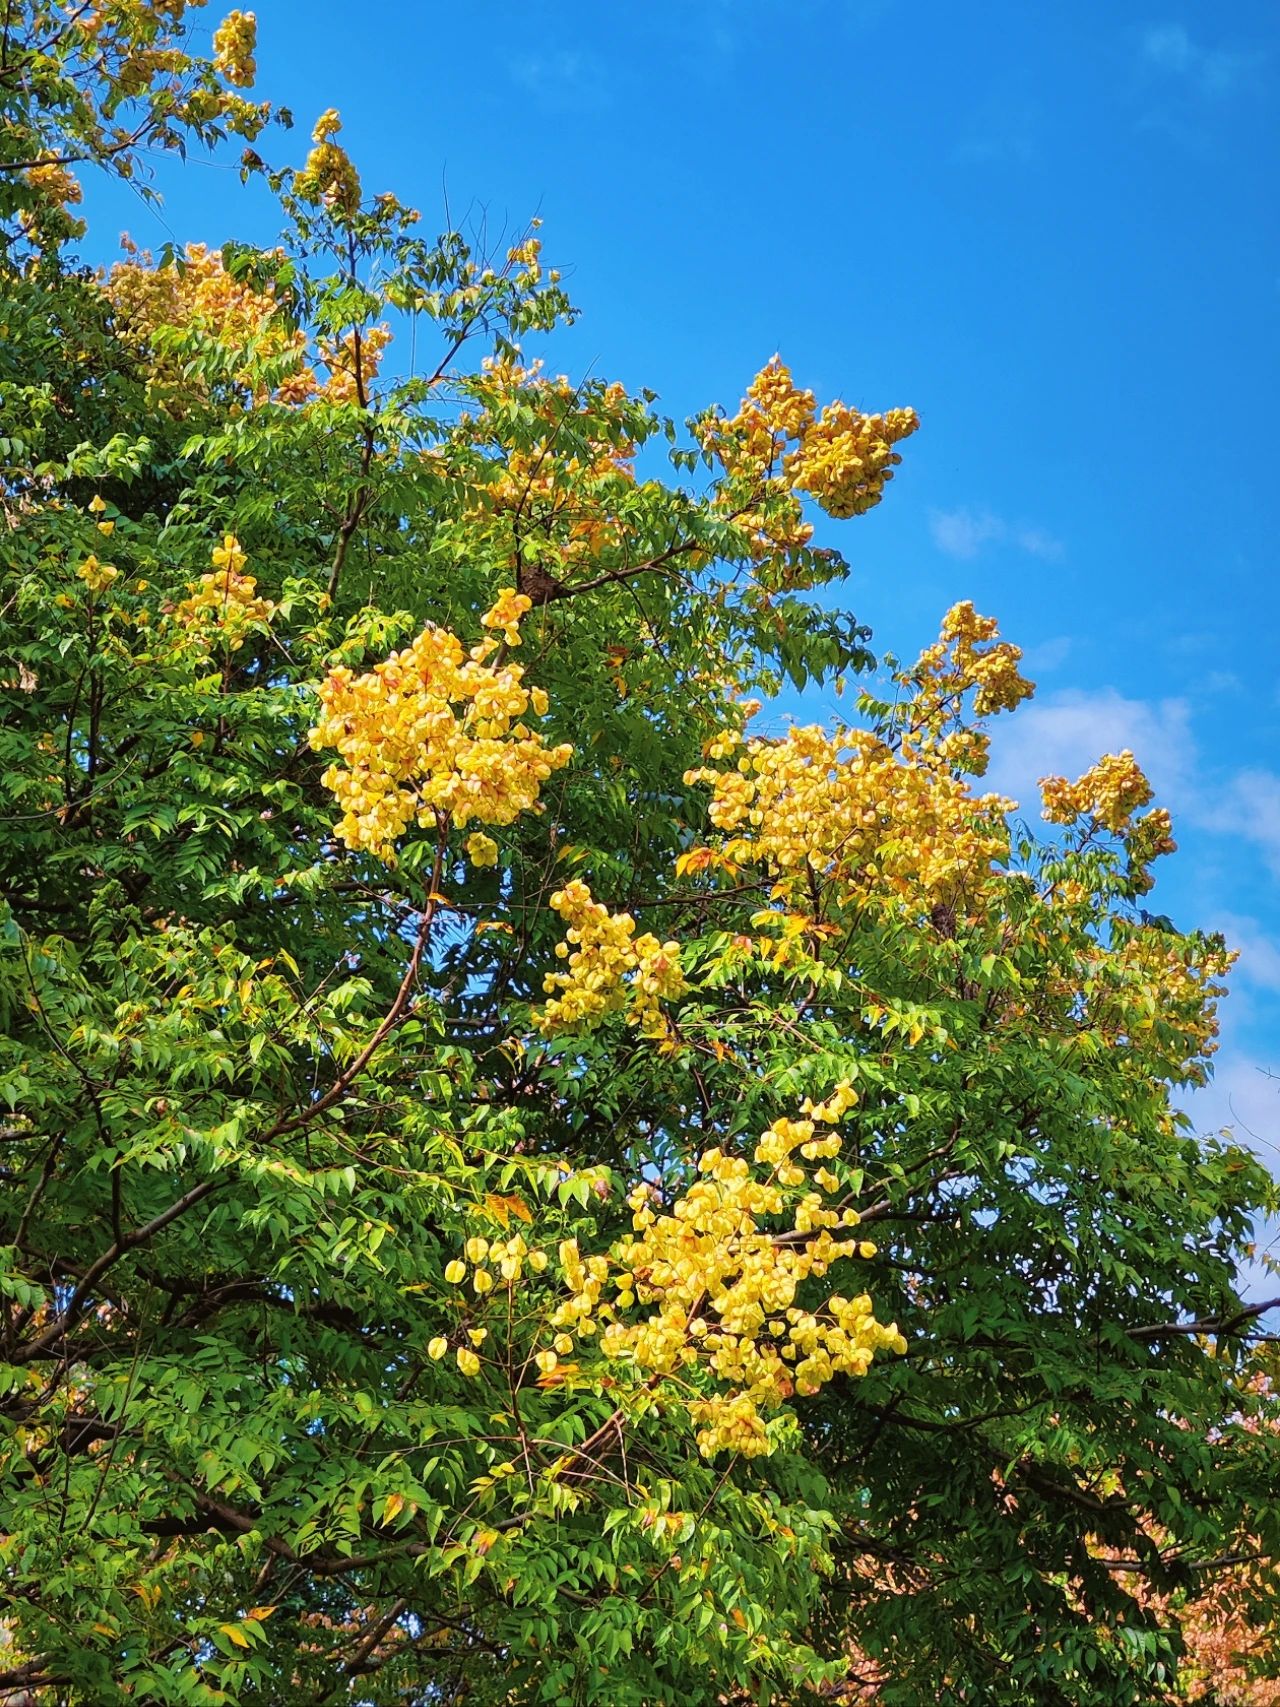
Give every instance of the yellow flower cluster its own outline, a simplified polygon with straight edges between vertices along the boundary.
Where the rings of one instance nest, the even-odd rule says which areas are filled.
[[[82,236],[87,228],[84,222],[70,215],[69,208],[83,200],[82,187],[74,175],[60,164],[45,164],[30,168],[22,175],[35,197],[34,201],[20,210],[19,221],[26,235],[38,246],[56,246],[59,242]]]
[[[117,579],[119,572],[115,565],[101,563],[95,554],[89,554],[78,567],[77,574],[91,592],[96,594],[104,591]]]
[[[312,139],[315,145],[309,153],[304,168],[294,177],[293,190],[301,200],[326,204],[350,215],[358,210],[361,198],[361,183],[355,167],[347,153],[333,138],[341,129],[341,119],[334,109],[328,109],[315,124]]]
[[[256,48],[256,18],[254,13],[235,10],[230,13],[214,32],[213,41],[215,67],[232,86],[242,88],[252,87],[256,76],[255,52]]]
[[[75,176],[63,166],[56,164],[47,164],[29,168],[24,175],[27,183],[42,196],[61,205],[79,204],[83,199],[83,190]]]
[[[1127,828],[1135,812],[1151,800],[1153,791],[1132,752],[1127,749],[1120,753],[1105,755],[1073,783],[1062,777],[1042,778],[1043,816],[1047,821],[1069,825],[1088,815],[1112,833],[1121,833]]]
[[[474,832],[463,844],[469,860],[473,866],[480,867],[494,866],[498,863],[499,851],[497,843],[490,837],[482,832]]]
[[[881,501],[885,486],[902,459],[893,447],[918,429],[919,419],[913,409],[894,409],[881,414],[864,415],[838,402],[826,407],[817,421],[806,431],[798,449],[787,457],[786,473],[794,489],[812,495],[829,515],[840,520],[864,513]]]
[[[746,399],[735,422],[744,428],[751,452],[769,463],[774,460],[785,441],[802,441],[815,420],[817,399],[812,391],[796,387],[789,369],[776,353],[748,387]]]
[[[392,340],[391,329],[385,325],[376,325],[363,329],[360,339],[358,373],[355,334],[349,330],[336,347],[321,350],[321,358],[328,370],[328,378],[318,392],[319,397],[329,403],[360,404],[362,389],[367,399],[372,382],[377,378],[383,352]],[[281,387],[281,401],[294,401],[295,395],[285,396]]]
[[[500,531],[494,547],[511,551],[513,530],[536,522],[540,568],[562,580],[612,553],[622,553],[634,525],[618,514],[622,490],[634,486],[634,446],[624,416],[630,404],[624,387],[613,383],[584,407],[577,389],[566,376],[546,377],[537,361],[526,366],[511,358],[484,358],[474,390],[490,418],[479,427],[479,436],[489,439],[497,453],[489,479],[477,488],[472,511],[480,524],[489,521]],[[536,416],[546,432],[542,443],[510,443],[508,423],[513,400]],[[573,455],[562,455],[557,449],[569,429],[582,437]]]
[[[247,558],[234,535],[228,534],[212,553],[213,571],[202,575],[198,583],[189,584],[189,597],[181,602],[174,613],[176,620],[204,642],[218,642],[233,651],[241,648],[253,627],[269,623],[275,609],[273,601],[257,594],[256,579],[243,573]]]
[[[336,748],[341,761],[330,766],[323,779],[343,810],[336,834],[348,846],[391,859],[395,843],[411,822],[426,827],[442,816],[461,829],[470,822],[503,826],[536,806],[542,784],[573,755],[567,743],[551,748],[521,721],[531,707],[540,716],[548,706],[542,690],[525,687],[520,666],[494,667],[489,661],[499,644],[488,637],[466,652],[455,634],[430,624],[408,646],[360,677],[345,667],[334,668],[318,690],[324,713],[309,735],[312,748]],[[506,589],[483,620],[491,626],[495,611],[509,610],[512,594]],[[485,864],[492,844],[486,838],[475,846]]]
[[[1153,798],[1151,786],[1131,751],[1105,755],[1073,783],[1062,777],[1046,777],[1041,780],[1044,819],[1068,826],[1084,819],[1122,839],[1129,859],[1131,875],[1140,893],[1153,887],[1154,880],[1147,869],[1155,859],[1176,850],[1169,811],[1158,807],[1140,816],[1134,815]]]
[[[976,711],[989,713],[1014,705],[1033,690],[1018,672],[1019,650],[998,640],[996,625],[964,603],[947,613],[941,639],[896,679],[911,693],[884,734],[838,727],[831,735],[818,725],[792,729],[782,739],[751,739],[726,729],[707,745],[708,757],[733,768],[704,767],[687,772],[686,783],[711,786],[710,821],[726,838],[720,847],[683,856],[687,870],[715,864],[764,866],[775,874],[774,898],[792,907],[798,928],[810,923],[814,877],[843,894],[878,895],[918,908],[965,895],[975,900],[985,873],[1008,855],[1006,815],[1015,803],[994,794],[974,796],[966,778],[985,769],[987,737],[957,721],[967,695],[972,694]],[[786,943],[761,944],[782,965]]]
[[[744,743],[735,770],[705,768],[689,772],[685,781],[711,785],[710,821],[728,837],[719,852],[734,865],[762,865],[776,873],[775,898],[808,906],[810,872],[844,890],[886,893],[918,905],[946,897],[1007,852],[1008,838],[1002,815],[1013,804],[992,795],[975,798],[946,765],[923,763],[868,732],[840,729],[830,736],[819,725],[790,730],[781,740],[756,739]]]
[[[629,1021],[647,1037],[665,1037],[669,1028],[659,1003],[677,998],[687,988],[681,968],[679,943],[661,942],[649,933],[635,936],[635,921],[628,913],[612,914],[593,898],[587,885],[575,879],[551,897],[551,904],[567,925],[566,940],[556,945],[557,956],[568,961],[568,972],[547,974],[543,990],[554,997],[534,1018],[542,1032],[593,1028],[611,1014],[630,1008]]]
[[[532,601],[528,596],[513,589],[503,589],[494,605],[481,619],[484,627],[502,630],[505,644],[510,647],[516,647],[522,643],[518,625],[522,619],[532,608]]]
[[[1205,1061],[1217,1051],[1217,1000],[1227,993],[1222,981],[1238,956],[1219,939],[1171,941],[1163,932],[1145,927],[1137,930],[1109,956],[1099,957],[1089,1009],[1091,1021],[1107,1040],[1131,1052],[1136,1073],[1149,1075],[1152,1069],[1149,1046],[1159,1049],[1159,1070],[1179,1082],[1201,1084],[1207,1080]]]
[[[521,243],[509,249],[507,258],[509,264],[527,273],[532,273],[535,277],[540,276],[541,268],[540,261],[542,246],[540,238],[530,236]]]
[[[444,1279],[450,1286],[460,1286],[470,1277],[471,1289],[479,1300],[494,1290],[496,1281],[510,1289],[528,1272],[536,1274],[545,1271],[550,1264],[546,1252],[529,1246],[518,1232],[509,1239],[491,1241],[479,1235],[468,1239],[464,1247],[465,1258],[454,1258],[443,1268]],[[488,1329],[474,1326],[466,1332],[472,1345],[459,1347],[455,1358],[460,1371],[469,1378],[478,1377],[482,1364],[476,1350],[488,1338]],[[429,1341],[428,1355],[437,1362],[447,1353],[449,1342],[442,1334]],[[545,1375],[555,1368],[558,1361],[555,1351],[543,1351],[535,1356],[539,1369]],[[559,1334],[556,1341],[563,1349],[571,1350],[573,1341]]]
[[[864,1375],[877,1350],[906,1350],[896,1326],[876,1322],[869,1297],[832,1294],[810,1309],[797,1302],[801,1286],[845,1257],[875,1255],[872,1244],[833,1236],[832,1229],[857,1226],[857,1212],[828,1205],[840,1182],[823,1166],[813,1173],[804,1165],[839,1153],[839,1134],[817,1129],[838,1120],[854,1100],[848,1085],[802,1120],[778,1120],[761,1136],[752,1163],[716,1148],[699,1158],[699,1179],[663,1214],[653,1207],[653,1189],[642,1184],[630,1195],[634,1231],[606,1257],[581,1255],[574,1239],[560,1245],[559,1270],[570,1295],[552,1318],[552,1326],[583,1339],[599,1334],[602,1355],[628,1364],[654,1385],[668,1378],[685,1386],[697,1368],[723,1389],[709,1394],[696,1390],[688,1402],[700,1449],[707,1457],[726,1449],[754,1457],[771,1450],[764,1419],[794,1393],[812,1395],[837,1374]],[[629,1322],[623,1313],[640,1306],[648,1313]],[[790,1222],[774,1231],[766,1223]]]
[[[103,284],[124,343],[145,353],[150,382],[168,395],[176,413],[189,405],[193,382],[184,372],[185,358],[169,350],[152,348],[157,330],[170,327],[191,327],[213,336],[230,351],[254,351],[263,360],[275,363],[282,357],[295,356],[299,372],[283,383],[281,400],[300,401],[315,389],[314,376],[305,364],[306,336],[284,324],[273,288],[258,289],[226,272],[220,256],[201,244],[187,245],[182,265],[156,269],[145,254],[114,266]],[[232,376],[238,384],[252,384],[248,360]]]
[[[935,736],[953,723],[959,702],[972,690],[974,714],[980,718],[1014,708],[1034,693],[1034,685],[1020,674],[1021,649],[999,639],[997,619],[981,616],[968,600],[952,606],[943,619],[939,641],[922,652],[913,669],[899,679],[915,691],[913,731]]]
[[[490,1241],[482,1236],[473,1236],[466,1241],[464,1248],[465,1261],[455,1258],[444,1269],[445,1279],[452,1284],[462,1284],[470,1271],[473,1290],[480,1296],[493,1289],[495,1275],[503,1283],[520,1281],[526,1268],[535,1273],[543,1272],[549,1264],[545,1252],[530,1248],[521,1234],[517,1233],[508,1239]]]
[[[864,513],[878,503],[901,458],[893,447],[918,429],[919,420],[914,409],[896,409],[867,416],[837,401],[817,415],[813,392],[795,387],[789,369],[775,356],[750,386],[739,414],[725,423],[731,444],[735,439],[740,449],[729,454],[730,464],[744,456],[765,469],[778,469],[793,490],[808,493],[831,515],[840,519]]]

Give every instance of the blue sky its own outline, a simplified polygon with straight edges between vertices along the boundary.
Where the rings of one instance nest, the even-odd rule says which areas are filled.
[[[294,109],[299,128],[264,144],[273,161],[299,160],[316,113],[337,105],[367,189],[393,189],[437,222],[446,192],[454,219],[485,220],[494,236],[540,214],[549,259],[565,269],[584,318],[556,351],[558,365],[653,387],[677,417],[716,399],[732,405],[757,367],[779,349],[801,383],[868,409],[911,403],[924,421],[884,505],[860,522],[822,529],[854,562],[848,602],[875,630],[877,647],[908,655],[931,637],[947,605],[969,596],[1025,648],[1039,695],[1002,733],[995,779],[1021,793],[1045,770],[1077,772],[1103,751],[1133,746],[1174,812],[1181,852],[1166,864],[1152,904],[1180,920],[1224,928],[1242,951],[1215,1084],[1193,1107],[1206,1130],[1235,1120],[1272,1162],[1280,1157],[1280,1004],[1280,694],[1276,583],[1280,248],[1274,186],[1280,155],[1280,16],[1271,0],[1222,7],[997,1],[975,9],[932,0],[662,0],[619,6],[571,0],[370,6],[338,0],[256,0],[262,92]],[[99,240],[119,224],[141,242],[272,238],[270,208],[223,164],[194,163],[182,174],[164,168],[159,217],[124,190],[94,192]]]

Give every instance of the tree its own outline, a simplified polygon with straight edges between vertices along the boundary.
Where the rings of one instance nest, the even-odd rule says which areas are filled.
[[[1181,1639],[1161,1592],[1210,1577],[1243,1537],[1273,1555],[1275,1453],[1235,1268],[1271,1182],[1234,1143],[1194,1138],[1171,1097],[1207,1074],[1226,947],[1141,910],[1171,830],[1130,754],[1047,786],[1048,842],[981,789],[989,720],[1031,692],[993,621],[958,603],[935,644],[838,729],[754,735],[755,695],[869,672],[866,630],[810,596],[845,580],[845,559],[813,542],[809,506],[846,519],[878,503],[917,417],[818,404],[773,360],[732,415],[712,409],[682,431],[617,384],[552,377],[521,349],[573,313],[532,229],[495,256],[456,231],[429,242],[393,195],[368,197],[326,111],[302,168],[269,173],[287,225],[282,248],[129,257],[106,276],[75,268],[58,157],[131,159],[99,115],[136,83],[131,48],[35,79],[50,9],[26,3],[5,38],[6,285],[0,618],[3,1444],[6,1688],[45,1702],[711,1702],[849,1695],[865,1667],[884,1703],[1164,1700]],[[92,17],[152,54],[184,54],[182,7],[135,0]],[[412,320],[426,367],[386,359],[393,331]],[[160,122],[204,136],[202,110],[164,102]],[[201,90],[219,68],[183,61]]]

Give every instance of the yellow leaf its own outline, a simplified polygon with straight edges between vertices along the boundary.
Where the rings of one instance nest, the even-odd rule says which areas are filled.
[[[247,1614],[247,1619],[258,1621],[263,1621],[272,1616],[278,1608],[274,1605],[252,1607]]]
[[[247,1649],[250,1647],[250,1642],[242,1629],[237,1624],[223,1623],[217,1628],[236,1646]]]
[[[386,1498],[383,1519],[384,1523],[392,1521],[404,1508],[405,1502],[404,1496],[398,1493],[393,1493]]]

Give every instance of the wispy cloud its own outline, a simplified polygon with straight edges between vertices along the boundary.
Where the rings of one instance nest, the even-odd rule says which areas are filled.
[[[966,127],[951,149],[952,164],[959,166],[1029,166],[1038,159],[1040,151],[1041,115],[1036,105],[1002,91],[1000,98],[987,101],[973,113]]]
[[[1059,560],[1064,554],[1064,543],[1044,529],[1023,524],[1012,524],[988,510],[964,507],[951,511],[934,509],[930,514],[929,523],[931,535],[937,548],[946,554],[964,560],[972,560],[988,545],[1010,545],[1030,555],[1047,560]]]
[[[1038,680],[1041,675],[1055,671],[1061,666],[1071,652],[1073,645],[1071,638],[1066,636],[1057,636],[1023,649],[1022,670],[1033,680]]]
[[[1221,932],[1239,956],[1234,976],[1258,990],[1280,993],[1280,943],[1257,918],[1226,911],[1217,911],[1207,920],[1206,927]]]
[[[1217,97],[1227,95],[1255,71],[1261,63],[1262,55],[1256,52],[1202,47],[1180,22],[1163,22],[1149,25],[1141,35],[1141,54],[1144,64],[1155,72],[1177,80],[1204,96]]]
[[[1193,734],[1190,701],[1179,697],[1145,702],[1106,688],[1098,691],[1064,690],[1034,700],[1007,724],[993,728],[989,786],[1019,801],[1027,818],[1039,814],[1039,778],[1048,775],[1079,776],[1104,754],[1132,750],[1153,785],[1158,803],[1169,806],[1180,823],[1255,850],[1280,877],[1280,773],[1261,767],[1249,767],[1215,778],[1208,771]]]
[[[1151,702],[1128,698],[1110,688],[1091,693],[1068,689],[1034,700],[1013,719],[992,729],[992,759],[985,785],[1020,801],[1025,816],[1034,820],[1039,815],[1039,779],[1047,775],[1079,776],[1104,754],[1132,750],[1145,770],[1162,802],[1184,799],[1191,779],[1193,758],[1189,701],[1180,698]]]
[[[593,55],[576,50],[555,50],[530,55],[511,62],[508,69],[513,81],[526,90],[544,107],[554,110],[585,106],[598,107],[606,103],[609,93],[604,65]]]
[[[1181,1093],[1177,1100],[1189,1115],[1196,1134],[1202,1137],[1227,1132],[1241,1147],[1251,1151],[1275,1175],[1280,1177],[1280,1062],[1227,1045],[1215,1059],[1211,1078],[1206,1086]],[[1265,1254],[1273,1259],[1280,1256],[1280,1222],[1262,1217],[1255,1221],[1256,1258],[1241,1265],[1242,1296],[1257,1301],[1276,1296],[1275,1273],[1258,1260]]]
[[[1228,1129],[1275,1171],[1280,1154],[1280,1083],[1275,1076],[1275,1063],[1240,1052],[1223,1050],[1209,1084],[1183,1099],[1198,1132],[1204,1134]]]
[[[1222,788],[1205,792],[1197,800],[1195,818],[1200,826],[1220,834],[1234,837],[1259,849],[1275,873],[1280,876],[1280,774],[1260,767],[1255,767],[1236,772]]]

